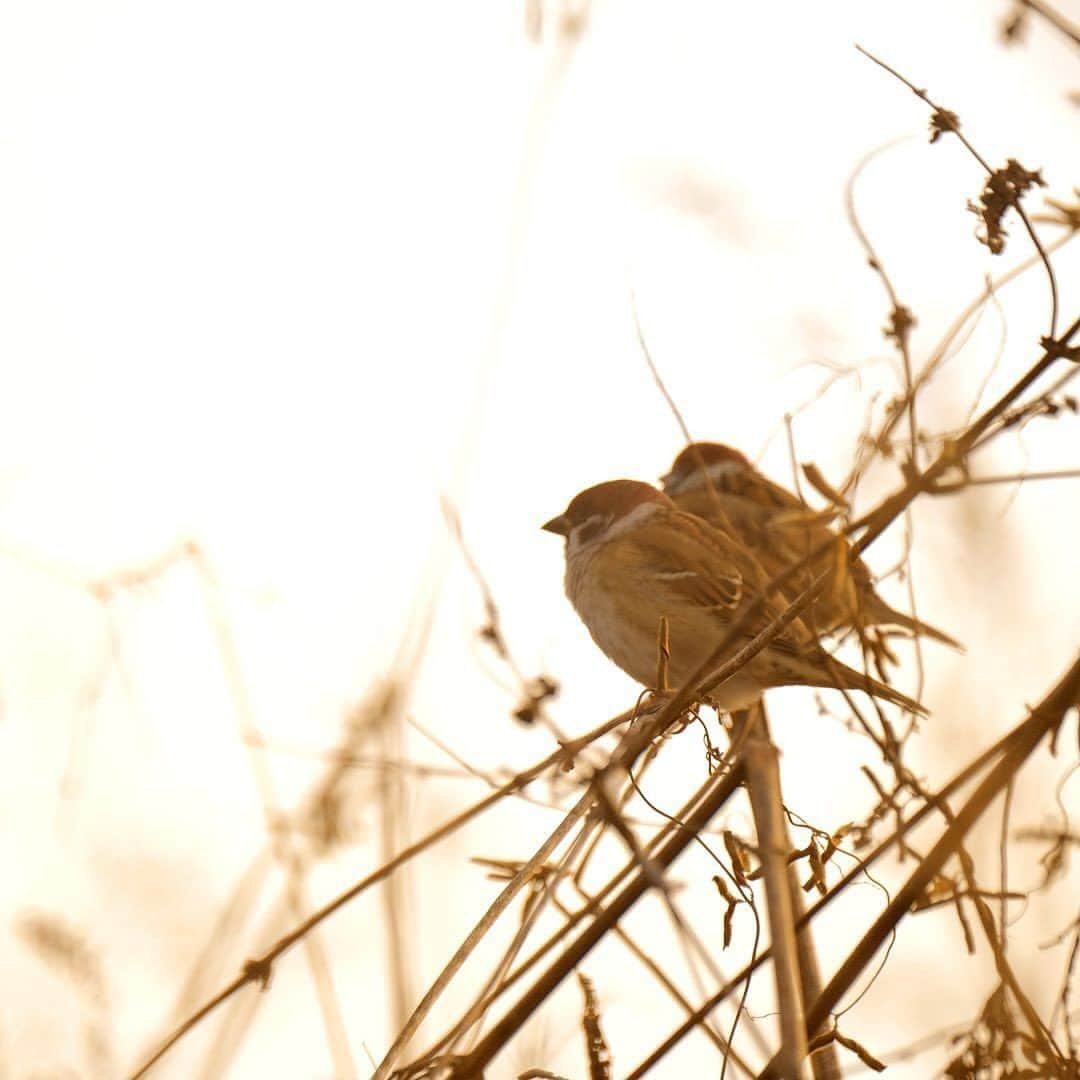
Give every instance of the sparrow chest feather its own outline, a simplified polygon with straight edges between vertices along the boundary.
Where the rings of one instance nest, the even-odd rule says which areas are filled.
[[[793,564],[802,562],[815,550],[826,549],[813,562],[794,575],[788,588],[789,593],[796,593],[811,584],[822,570],[831,570],[832,576],[815,608],[815,621],[822,630],[850,620],[858,608],[855,589],[867,590],[870,585],[870,573],[860,559],[852,559],[842,566],[843,551],[838,551],[836,544],[842,543],[827,525],[810,517],[800,521],[800,512],[810,512],[794,495],[782,499],[772,484],[759,484],[754,488],[730,475],[714,494],[702,486],[677,496],[679,506],[723,529],[728,528],[750,549],[770,578],[780,575]]]
[[[618,666],[637,681],[650,685],[656,680],[656,645],[660,614],[659,606],[638,594],[640,590],[629,587],[628,575],[620,566],[621,559],[615,545],[609,543],[596,551],[577,555],[567,563],[565,584],[567,595],[599,648]],[[651,646],[645,627],[651,624]],[[651,654],[651,663],[646,659]]]

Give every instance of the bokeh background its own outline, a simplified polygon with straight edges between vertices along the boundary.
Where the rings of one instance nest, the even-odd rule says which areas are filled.
[[[347,721],[390,684],[400,692],[391,729],[358,744],[339,843],[306,874],[307,902],[323,901],[487,790],[461,763],[495,776],[538,760],[554,746],[549,729],[516,724],[513,676],[481,639],[483,597],[447,526],[442,501],[453,504],[521,671],[559,680],[551,720],[575,734],[630,705],[637,690],[594,649],[562,595],[560,545],[538,527],[582,487],[614,475],[656,479],[683,441],[637,344],[633,311],[693,435],[737,444],[778,480],[793,482],[786,413],[796,458],[841,479],[866,421],[902,384],[884,326],[889,306],[845,218],[844,189],[861,158],[883,145],[854,190],[859,214],[917,322],[912,345],[920,360],[991,274],[1031,255],[1018,222],[1001,259],[974,240],[982,172],[954,140],[928,146],[926,107],[853,47],[862,43],[955,111],[987,159],[1042,168],[1052,196],[1066,200],[1080,179],[1077,49],[1039,20],[1009,49],[1001,41],[1012,4],[953,2],[719,5],[701,2],[560,4],[11,2],[0,13],[0,764],[0,1076],[121,1076],[169,1026],[175,1008],[199,1003],[291,923],[267,827],[309,800]],[[1080,629],[1077,482],[982,487],[914,507],[911,568],[920,612],[967,643],[965,656],[926,646],[924,699],[934,712],[909,751],[928,779],[941,779],[1017,720],[1071,661]],[[368,893],[320,932],[358,1076],[386,1051],[401,1007],[421,994],[498,889],[474,857],[525,858],[559,817],[544,806],[509,802],[409,867],[388,897]],[[842,1021],[879,1055],[972,1017],[993,981],[986,949],[969,958],[949,906],[905,922],[880,981]],[[335,1076],[304,950],[279,961],[268,994],[244,990],[231,1045],[216,1016],[161,1065],[159,1076]],[[1038,268],[1000,291],[919,407],[927,430],[952,428],[1032,362],[1050,310]],[[826,829],[860,816],[874,799],[858,769],[874,751],[802,691],[777,691],[771,702],[790,806]],[[590,964],[617,1070],[629,1068],[677,1022],[678,1013],[618,949],[605,947]],[[583,1076],[579,991],[569,984],[491,1071],[498,1078],[532,1065]],[[1076,467],[1076,418],[1064,416],[1002,439],[975,462],[983,474]],[[1020,970],[1043,1005],[1056,995],[1062,952],[1036,950],[1076,916],[1066,894],[1017,906]],[[687,735],[649,793],[671,810],[703,777],[701,739]],[[826,968],[885,900],[868,886],[821,929]],[[1040,761],[1016,801],[1017,824],[1046,824],[1063,764]],[[1054,256],[1067,320],[1074,316],[1079,257],[1069,245]],[[252,881],[248,905],[208,952],[206,945],[242,879]],[[691,1039],[661,1075],[692,1075],[713,1053]],[[859,506],[897,483],[897,466],[885,462],[865,476]],[[941,1042],[888,1075],[929,1076],[945,1051]],[[419,1042],[427,1045],[468,998],[453,989]],[[870,554],[881,573],[903,553],[898,526]],[[690,909],[715,934],[723,908],[703,890]],[[644,941],[668,928],[648,903],[633,923]],[[768,977],[750,992],[751,1013],[770,1011]],[[903,686],[916,688],[914,652],[905,645]],[[385,775],[392,774],[396,812],[385,821]],[[1019,859],[1013,872],[1029,887],[1040,872]],[[707,858],[682,873],[708,885]],[[563,801],[568,789],[539,787],[538,800]],[[894,579],[882,589],[902,604],[907,584]]]

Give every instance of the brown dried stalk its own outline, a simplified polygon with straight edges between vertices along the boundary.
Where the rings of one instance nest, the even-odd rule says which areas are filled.
[[[807,1022],[809,1032],[815,1033],[824,1025],[831,1011],[948,859],[959,852],[963,838],[990,805],[1005,788],[1044,738],[1055,735],[1067,712],[1080,706],[1080,661],[1079,657],[1059,682],[1012,733],[1006,752],[956,815],[954,822],[926,855],[863,937],[808,1011]],[[779,1059],[774,1058],[761,1077],[781,1076]],[[1044,1048],[1053,1060],[1062,1056],[1043,1035]]]
[[[226,1000],[250,983],[267,984],[276,960],[306,936],[313,928],[416,856],[454,833],[465,824],[502,800],[507,795],[515,793],[549,770],[573,763],[574,756],[597,739],[629,721],[632,714],[628,711],[607,721],[580,738],[569,742],[530,768],[518,774],[485,797],[418,840],[316,911],[257,958],[248,962],[235,979],[178,1026],[132,1074],[132,1080],[142,1077],[181,1039]]]
[[[896,830],[882,841],[808,910],[796,923],[797,929],[813,919],[839,896],[859,877],[893,848],[903,843],[906,836],[938,809],[934,803],[926,802],[907,819],[899,821]],[[771,950],[765,950],[733,977],[704,1003],[627,1076],[624,1080],[641,1080],[704,1017],[708,1015],[763,963],[771,957]],[[946,800],[967,784],[993,761],[1005,753],[1015,742],[1017,729],[1003,736],[950,779],[937,794],[937,801]]]

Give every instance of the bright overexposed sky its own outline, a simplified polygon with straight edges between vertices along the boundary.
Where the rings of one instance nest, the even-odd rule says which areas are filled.
[[[522,767],[551,750],[550,735],[513,724],[506,674],[475,636],[484,619],[479,593],[446,531],[439,499],[452,500],[522,669],[555,674],[563,688],[550,713],[565,731],[580,732],[631,703],[636,689],[595,650],[562,595],[560,545],[538,528],[584,486],[616,475],[656,479],[682,444],[679,430],[644,363],[635,335],[632,297],[651,351],[694,436],[738,444],[779,480],[792,480],[783,417],[812,397],[834,369],[859,367],[792,423],[798,458],[840,479],[868,412],[898,390],[897,361],[881,332],[889,306],[845,220],[844,184],[866,153],[900,139],[871,163],[855,191],[860,215],[917,323],[912,345],[921,360],[985,279],[1031,254],[1017,221],[1001,259],[977,243],[971,212],[984,175],[953,139],[927,144],[927,107],[853,47],[862,43],[962,117],[965,131],[988,161],[1042,167],[1051,197],[1067,200],[1080,179],[1079,55],[1038,21],[1011,50],[998,40],[1009,3],[754,4],[598,0],[576,38],[559,38],[553,1],[542,41],[529,41],[522,4],[9,1],[0,12],[0,695],[0,966],[0,1075],[120,1075],[155,1040],[227,896],[267,843],[264,813],[237,725],[238,708],[260,730],[280,805],[290,808],[320,772],[347,710],[391,670],[405,636],[434,615],[407,711],[479,768]],[[928,723],[920,764],[935,775],[1015,721],[1071,660],[1080,628],[1077,482],[983,489],[916,508],[913,567],[921,612],[968,644],[964,657],[926,647]],[[517,806],[452,841],[407,879],[415,922],[414,980],[422,992],[494,893],[472,856],[520,856],[557,821],[551,812]],[[1046,277],[1036,269],[1001,293],[924,402],[928,429],[961,424],[991,367],[987,401],[1031,362],[1048,313]],[[791,806],[834,827],[868,805],[856,769],[870,754],[800,692],[782,691],[775,716]],[[284,960],[229,1077],[331,1075],[309,978],[299,953]],[[366,897],[325,930],[357,1068],[388,1046],[379,903]],[[1075,417],[1003,440],[975,463],[984,473],[1077,466]],[[26,943],[28,917],[55,917],[92,952],[105,987],[96,1003]],[[311,876],[310,895],[322,901],[378,863],[376,836],[362,809],[354,844]],[[199,545],[214,584],[182,560],[105,605],[86,588],[95,579],[153,565],[187,541]],[[604,1012],[618,1067],[629,1068],[657,1039],[638,1029],[635,994],[624,986]],[[484,792],[479,784],[421,782],[409,795],[414,836]],[[547,1014],[551,1069],[582,1075],[573,992]],[[847,1022],[880,1051],[904,1041],[872,995]],[[985,987],[926,1003],[916,1031],[971,1017]],[[918,971],[936,949],[932,914],[908,932],[892,963]],[[1055,258],[1065,323],[1074,319],[1080,255],[1070,246]],[[192,1038],[159,1075],[195,1076],[208,1042]],[[896,467],[877,467],[865,481],[866,500],[897,483]],[[902,548],[898,528],[870,556],[885,571]],[[266,941],[250,942],[210,983],[214,990]],[[671,806],[691,788],[673,771],[659,794]],[[429,763],[452,764],[413,734],[409,750]],[[222,668],[222,631],[238,660]],[[513,1075],[509,1053],[491,1076]]]

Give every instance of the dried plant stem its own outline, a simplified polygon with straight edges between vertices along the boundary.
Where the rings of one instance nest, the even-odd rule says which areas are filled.
[[[900,355],[904,384],[904,397],[908,422],[909,454],[912,462],[916,463],[918,445],[917,436],[918,430],[912,359],[910,347],[910,332],[915,323],[914,317],[906,306],[901,303],[891,277],[887,271],[859,217],[855,204],[854,193],[855,184],[862,171],[880,151],[879,149],[866,156],[855,169],[846,186],[845,199],[849,223],[866,254],[869,265],[879,278],[886,292],[890,304],[889,323],[884,333],[894,342]]]
[[[1068,22],[1066,18],[1049,5],[1037,0],[1018,0],[1023,6],[1037,13],[1055,28],[1075,45],[1080,46],[1080,30]]]
[[[597,772],[586,791],[548,838],[514,876],[482,917],[429,989],[373,1074],[372,1080],[386,1080],[404,1046],[416,1031],[457,972],[520,890],[538,874],[549,856],[562,842],[581,818],[585,817],[595,806],[611,777],[619,772],[629,771],[637,757],[670,722],[672,705],[670,701],[656,715],[625,735],[606,766]],[[649,863],[645,868],[649,882],[653,881],[655,871]]]
[[[506,982],[511,968],[548,903],[555,903],[557,888],[563,878],[571,875],[571,869],[580,859],[590,840],[590,832],[599,831],[601,823],[593,817],[582,828],[569,849],[556,865],[545,866],[537,877],[537,885],[525,901],[521,918],[512,941],[500,959],[494,972],[472,1006],[445,1039],[440,1041],[438,1052],[444,1054],[453,1053],[458,1042],[465,1040],[471,1029],[479,1029],[490,1003],[497,997],[499,988]],[[469,1046],[476,1044],[474,1038]]]
[[[764,709],[760,704],[733,714],[736,738],[744,738],[743,757],[747,788],[757,835],[757,847],[765,888],[781,1041],[779,1074],[787,1080],[803,1080],[809,1076],[807,1041],[803,993],[803,979],[795,930],[788,860],[790,850],[780,786],[777,750],[766,732]]]
[[[202,593],[208,621],[215,639],[234,712],[240,741],[247,747],[248,759],[274,855],[286,875],[285,893],[294,919],[299,921],[307,918],[313,906],[307,894],[308,858],[282,822],[275,782],[265,752],[236,644],[232,634],[219,584],[206,555],[198,545],[190,542],[182,548],[195,570]],[[345,1022],[322,940],[314,933],[302,943],[315,989],[329,1049],[337,1073],[347,1080],[358,1075],[352,1057]]]
[[[688,1014],[693,1013],[693,1007],[666,973],[661,965],[624,930],[616,925],[613,929],[614,935],[627,949],[653,976],[679,1006]],[[703,1019],[698,1025],[705,1035],[721,1053],[727,1055],[732,1063],[745,1075],[752,1078],[754,1071],[737,1053],[707,1019]],[[591,902],[595,899],[579,887],[577,891],[585,902]],[[560,902],[556,901],[561,912],[569,918],[571,914],[570,910]]]
[[[823,986],[817,952],[796,867],[789,859],[792,849],[779,774],[777,767],[775,788],[779,804],[778,828],[782,832],[786,866],[786,877],[795,929],[798,967],[804,1009],[806,1002],[816,1000]],[[809,1057],[814,1080],[838,1080],[841,1074],[835,1046],[828,1045]],[[771,753],[776,755],[763,698],[756,706],[758,735],[767,743]],[[751,797],[751,805],[760,844],[766,827],[758,823],[756,805]],[[748,760],[747,767],[747,788],[750,793],[755,788],[755,778]]]
[[[538,874],[550,855],[555,851],[592,807],[594,800],[591,790],[583,795],[560,823],[507,884],[462,943],[416,1007],[373,1074],[372,1080],[386,1080],[403,1049],[412,1038],[438,999],[479,943],[525,885],[529,884]]]
[[[936,801],[925,803],[908,818],[899,820],[897,829],[880,843],[798,919],[796,926],[797,931],[811,921],[892,848],[903,843],[905,837],[929,816],[939,810]],[[704,1017],[708,1015],[764,963],[771,958],[771,949],[765,949],[704,1003],[641,1062],[624,1080],[641,1080]],[[1007,751],[1017,738],[1020,729],[1015,729],[1000,738],[949,780],[937,794],[937,800],[947,799],[972,780],[992,761]]]
[[[807,1020],[808,1031],[815,1034],[825,1023],[830,1013],[896,926],[950,858],[957,853],[965,835],[1007,785],[1044,737],[1055,732],[1066,712],[1080,705],[1080,661],[1079,657],[1059,682],[1013,733],[1005,753],[957,814],[955,820],[926,855],[860,941],[809,1010]],[[1050,1060],[1060,1060],[1060,1054],[1046,1036],[1041,1024],[1032,1034]],[[778,1059],[774,1059],[761,1076],[780,1076]]]
[[[905,486],[885,499],[876,509],[849,526],[845,531],[866,527],[867,531],[853,546],[853,553],[859,556],[913,500],[920,492],[931,490],[936,482],[951,468],[961,464],[967,455],[997,418],[1059,360],[1062,348],[1070,344],[1080,330],[1079,316],[1057,341],[1045,341],[1042,356],[1009,389],[957,438],[949,443],[926,470],[911,477]]]
[[[583,736],[569,742],[533,766],[514,777],[479,801],[430,832],[319,909],[274,944],[266,953],[248,963],[236,978],[177,1027],[145,1061],[132,1072],[132,1080],[139,1080],[181,1039],[226,1000],[250,982],[265,983],[269,978],[274,962],[308,934],[311,929],[413,858],[432,847],[499,802],[508,795],[516,793],[554,766],[572,761],[574,756],[597,739],[630,720],[634,713],[630,709],[598,726]]]
[[[1040,472],[1032,472],[985,476],[976,476],[970,477],[954,485],[940,485],[935,490],[935,494],[958,492],[969,487],[1013,483],[1022,484],[1034,481],[1080,479],[1080,468],[1077,469],[1051,470]]]
[[[945,363],[950,347],[966,325],[989,299],[1041,261],[1041,255],[1037,252],[1029,256],[1007,271],[987,283],[982,291],[957,316],[936,345],[915,380],[911,392],[916,395],[927,386]],[[889,413],[879,431],[867,441],[869,446],[877,447],[884,446],[904,414],[904,410],[897,408]],[[1075,230],[1071,230],[1046,246],[1047,255],[1054,254],[1078,235]],[[845,491],[854,478],[854,473],[865,469],[865,462],[860,462],[844,486]]]
[[[921,473],[914,470],[905,484],[868,513],[845,526],[842,531],[844,535],[866,530],[851,548],[854,556],[860,556],[921,493],[936,490],[938,482],[950,469],[963,465],[968,455],[996,421],[1020,396],[1061,358],[1062,351],[1080,331],[1079,316],[1056,341],[1043,340],[1043,355],[992,405],[987,409],[955,439],[949,442],[934,461]],[[767,596],[775,593],[802,571],[811,566],[829,552],[835,542],[831,539],[820,544],[766,582],[746,607],[742,616],[733,622],[713,653],[705,660],[687,683],[687,687],[696,687],[705,694],[752,657],[810,604],[824,585],[827,574],[822,573],[788,604],[785,610],[748,645],[707,678],[709,673],[750,620],[762,607]],[[683,709],[693,699],[693,692],[680,691],[673,702]],[[1078,365],[1055,385],[1060,385],[1080,370]]]
[[[765,648],[798,614],[825,580],[822,574],[781,614],[717,669],[716,664],[750,613],[733,624],[725,638],[676,693],[670,696],[657,716],[624,737],[608,765],[594,777],[592,788],[604,784],[614,770],[629,770],[640,753],[681,714],[699,696],[720,683]],[[567,975],[566,958],[575,954],[575,947],[581,950],[579,957],[584,956],[603,935],[605,929],[631,907],[653,881],[658,868],[665,869],[695,836],[685,834],[688,822],[682,832],[678,832],[660,850],[654,863],[642,868],[612,904],[613,916],[605,912],[549,970],[511,1013],[464,1060],[468,1062],[479,1059],[482,1066],[501,1046],[528,1014],[522,1011],[530,1001],[537,1005]],[[567,816],[583,814],[596,800],[591,789]],[[385,1080],[395,1051],[393,1047],[372,1080]],[[725,778],[725,786],[735,775],[741,783],[743,773],[741,761],[737,761]],[[403,1031],[396,1042],[412,1035],[412,1031]],[[474,935],[469,935],[469,952],[475,947]],[[699,826],[705,827],[715,808]],[[730,791],[718,805],[730,797]]]
[[[789,864],[787,868],[787,876],[796,931],[796,941],[803,1002],[817,1000],[823,987],[817,951],[813,936],[811,923],[807,915],[803,892],[794,866]],[[842,1074],[835,1044],[829,1043],[813,1051],[809,1059],[814,1080],[840,1080]],[[788,839],[787,846],[790,851],[791,844]],[[787,832],[784,822],[785,836]]]
[[[406,903],[409,891],[403,868],[383,881],[380,893],[386,930],[384,937],[389,972],[387,986],[395,1030],[405,1023],[413,998],[413,991],[407,943],[410,936]],[[379,850],[381,862],[389,861],[401,849],[406,838],[406,791],[401,774],[393,769],[383,768],[378,772],[377,793],[379,820]],[[400,757],[402,749],[401,716],[395,711],[386,716],[377,734],[385,757]]]
[[[556,948],[560,947],[576,927],[602,910],[602,906],[630,876],[637,867],[632,860],[609,878],[599,890],[590,896],[587,904],[568,917],[566,924],[553,933],[513,970],[493,992],[475,1005],[474,1009],[487,1010],[498,997],[505,993]],[[654,852],[672,836],[675,831],[683,827],[682,822],[694,811],[708,785],[709,781],[699,791],[695,792],[675,814],[669,815],[666,824],[644,847],[645,854],[651,859]],[[418,1060],[423,1063],[433,1060],[448,1043],[454,1032],[437,1043]],[[723,982],[723,975],[710,963],[710,971],[718,982]],[[765,1045],[755,1026],[752,1030],[759,1044]],[[573,880],[574,887],[581,891],[580,882]],[[461,1022],[470,1018],[471,1012]],[[702,960],[709,954],[702,953]]]
[[[687,965],[695,975],[699,994],[705,992],[694,962],[695,956],[702,960],[717,983],[725,981],[711,954],[693,931],[679,910],[672,891],[663,875],[653,867],[649,847],[640,845],[627,821],[604,788],[600,787],[598,794],[600,809],[614,830],[623,840],[639,867],[652,875],[652,886],[657,892],[666,910],[675,932],[684,947]],[[748,1017],[745,1024],[763,1052],[767,1044],[753,1019]],[[632,788],[647,805],[662,813],[646,796],[639,785],[641,774],[640,769],[638,777],[631,779]],[[656,751],[659,742],[654,742],[645,753]],[[677,825],[682,815],[677,815],[674,819],[668,819]],[[737,739],[732,745],[738,745]]]
[[[974,907],[994,958],[996,971],[1003,986],[1007,987],[1028,1024],[1030,1032],[1035,1042],[1041,1044],[1043,1052],[1050,1061],[1062,1056],[1047,1025],[1040,1018],[1029,997],[1020,985],[1012,966],[1008,961],[1003,943],[1003,937],[1007,928],[1004,920],[999,930],[994,924],[993,916],[977,885],[973,860],[964,848],[960,846],[957,853],[967,885],[968,895]],[[1009,776],[1006,788],[1014,778]]]
[[[634,872],[627,884],[606,907],[597,908],[593,922],[572,942],[523,996],[491,1030],[469,1055],[455,1063],[454,1072],[455,1080],[480,1077],[490,1062],[546,998],[623,917],[650,888],[655,874],[668,868],[689,845],[695,842],[698,834],[735,792],[745,777],[741,759],[732,762],[727,774],[711,776],[704,786],[696,807],[682,820],[667,841],[655,851],[649,871],[633,862]]]
[[[952,118],[949,126],[939,130],[947,130],[958,140],[989,176],[994,177],[994,171],[985,159],[961,131],[958,119],[930,98],[928,94],[895,69],[856,43],[855,49],[900,81],[931,109],[936,116],[944,116]],[[1051,313],[1049,323],[1049,335],[1052,339],[1056,334],[1059,304],[1059,292],[1055,274],[1046,251],[1018,197],[1012,199],[1010,204],[1022,222],[1046,271],[1049,287]]]
[[[806,906],[796,867],[789,859],[792,848],[784,806],[779,771],[775,768],[776,796],[779,803],[777,822],[783,841],[786,865],[786,877],[795,929],[797,958],[803,1004],[816,1000],[820,995],[823,985],[811,921],[806,917]],[[841,1072],[835,1044],[829,1043],[810,1055],[810,1066],[815,1080],[840,1080]],[[763,700],[758,704],[760,733],[775,758],[775,747],[772,740],[766,707]],[[747,788],[753,790],[752,772],[748,761],[747,770]]]

